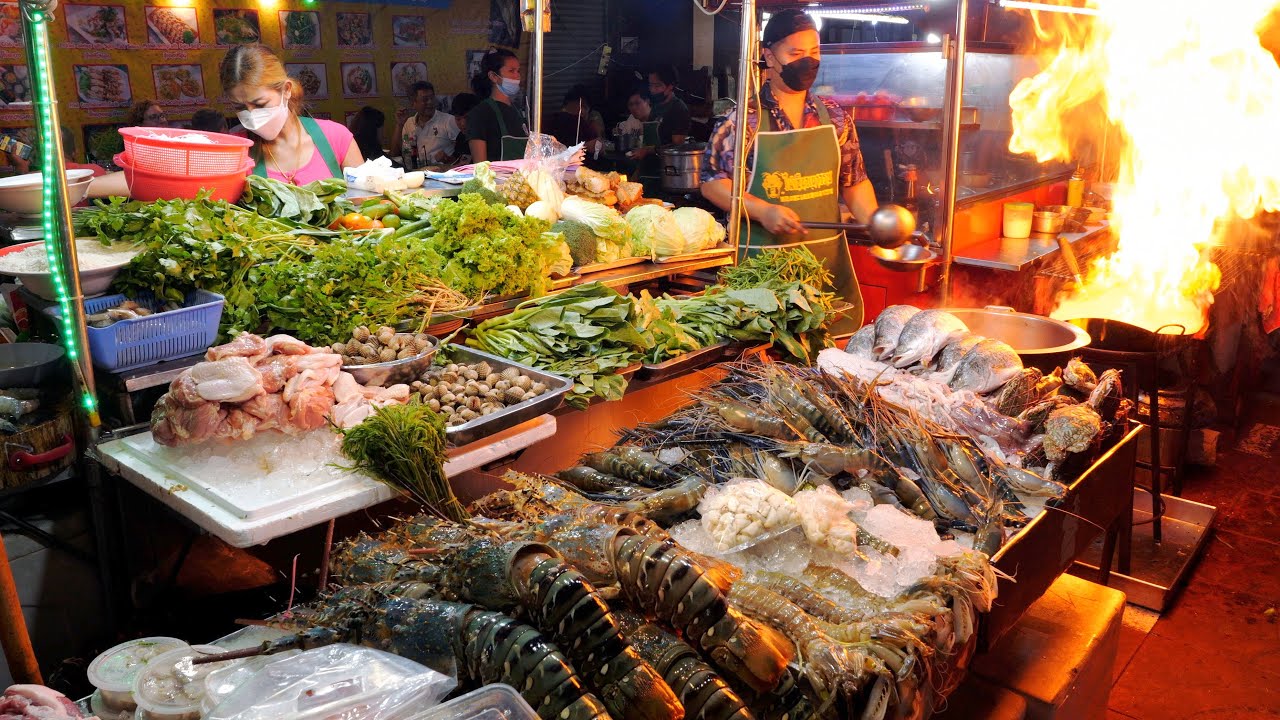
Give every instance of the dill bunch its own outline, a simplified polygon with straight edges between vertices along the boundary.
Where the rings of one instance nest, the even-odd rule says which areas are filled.
[[[355,462],[355,469],[364,472],[415,499],[434,515],[453,521],[463,521],[470,516],[455,496],[443,468],[446,457],[445,420],[416,399],[405,405],[392,405],[375,409],[374,414],[355,427],[343,431],[342,451]]]

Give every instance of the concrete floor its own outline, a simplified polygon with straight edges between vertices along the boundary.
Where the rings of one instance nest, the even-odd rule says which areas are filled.
[[[1280,479],[1276,476],[1280,455],[1280,392],[1260,392],[1236,441],[1220,445],[1216,468],[1197,468],[1188,472],[1183,497],[1218,507],[1213,538],[1173,608],[1162,617],[1130,605],[1126,610],[1107,717],[1114,719],[1161,720],[1168,718],[1231,720],[1280,718]]]

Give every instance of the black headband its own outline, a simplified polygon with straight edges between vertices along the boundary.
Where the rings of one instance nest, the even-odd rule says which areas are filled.
[[[817,30],[816,24],[812,17],[800,10],[792,9],[785,9],[771,16],[764,30],[762,42],[765,47],[769,47],[795,33],[807,30]]]

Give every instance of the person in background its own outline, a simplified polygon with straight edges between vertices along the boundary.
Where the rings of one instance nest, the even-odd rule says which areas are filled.
[[[127,117],[127,125],[131,126],[154,127],[168,127],[169,125],[166,113],[154,100],[142,100],[133,105]]]
[[[841,200],[860,224],[868,222],[878,203],[868,178],[852,118],[834,101],[811,93],[820,65],[819,35],[813,18],[800,10],[786,9],[772,15],[764,29],[762,56],[767,66],[758,97],[731,113],[716,127],[706,148],[701,195],[722,209],[730,209],[737,132],[746,132],[746,165],[750,173],[743,206],[750,223],[743,225],[740,251],[745,257],[782,248],[805,246],[833,273],[832,290],[854,306],[831,332],[852,332],[862,325],[862,298],[845,236],[836,230],[806,230],[803,222],[842,222]]]
[[[483,100],[467,114],[467,133],[473,162],[523,159],[528,133],[524,120],[512,105],[511,98],[520,90],[521,70],[517,56],[509,50],[497,49],[486,54],[481,61],[481,72],[472,79],[473,89]]]
[[[472,93],[459,93],[453,97],[450,110],[460,131],[452,153],[455,159],[455,164],[461,165],[472,163],[470,151],[467,118],[468,113],[481,102],[481,98]]]
[[[628,134],[638,134],[642,132],[644,123],[651,119],[651,104],[646,90],[637,88],[628,95],[626,106],[629,113],[628,117],[618,124],[615,130],[615,134],[623,135]]]
[[[430,166],[436,167],[449,165],[456,159],[455,145],[462,132],[453,114],[437,110],[435,88],[430,82],[420,81],[413,84],[410,89],[414,114],[406,119],[401,130],[401,145],[403,164],[407,170]]]
[[[692,121],[690,111],[686,103],[675,95],[675,87],[679,79],[673,66],[666,65],[654,69],[648,76],[648,88],[650,93],[652,107],[650,119],[660,121],[659,132],[662,145],[683,143],[689,133]]]
[[[553,136],[567,148],[580,142],[584,144],[584,149],[589,157],[602,142],[598,131],[591,121],[591,111],[586,88],[580,85],[576,85],[566,92],[561,109],[550,116],[544,123],[543,132]]]
[[[62,126],[60,132],[64,156],[64,165],[67,170],[80,169],[92,171],[94,177],[106,175],[106,170],[97,164],[87,163],[80,163],[75,161],[75,139],[74,134],[68,126]],[[8,158],[18,174],[24,174],[32,171],[33,165],[38,168],[40,155],[37,147],[31,157],[26,159],[12,153],[8,153]]]
[[[386,119],[384,113],[371,106],[364,106],[355,116],[352,121],[351,130],[355,141],[363,158],[372,159],[384,156],[381,140],[381,132]]]
[[[225,116],[218,110],[211,108],[203,108],[194,112],[191,121],[191,129],[200,131],[222,133],[228,133],[228,126]]]

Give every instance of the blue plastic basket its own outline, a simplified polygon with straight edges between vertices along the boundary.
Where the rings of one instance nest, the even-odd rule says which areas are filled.
[[[94,365],[109,371],[123,371],[189,356],[205,351],[215,340],[225,301],[223,296],[208,291],[198,290],[188,294],[183,309],[163,312],[136,319],[122,320],[104,328],[87,327],[89,347]],[[85,314],[97,314],[119,305],[127,299],[125,295],[119,294],[85,300]],[[164,305],[148,293],[133,299],[140,305],[153,311]],[[49,309],[50,314],[60,316],[59,308],[55,306]]]

